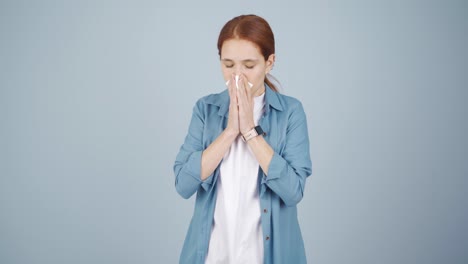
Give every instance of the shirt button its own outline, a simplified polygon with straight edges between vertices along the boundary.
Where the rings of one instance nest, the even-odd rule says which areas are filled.
[[[264,209],[263,212],[266,213],[269,211],[266,209]]]
[[[268,236],[266,236],[266,240],[269,240],[271,238]]]

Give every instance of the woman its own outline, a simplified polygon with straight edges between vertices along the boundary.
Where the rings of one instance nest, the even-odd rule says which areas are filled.
[[[297,204],[302,198],[306,179],[311,173],[311,165],[306,117],[302,104],[297,99],[280,94],[268,77],[275,60],[274,36],[271,28],[263,18],[253,15],[241,15],[227,22],[221,30],[218,41],[218,49],[222,71],[227,87],[223,92],[202,97],[195,104],[187,135],[174,163],[175,187],[179,194],[187,199],[197,192],[195,209],[180,257],[180,263],[306,263],[305,249],[297,217]]]

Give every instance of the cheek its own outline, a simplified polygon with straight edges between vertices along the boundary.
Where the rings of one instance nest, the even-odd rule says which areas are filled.
[[[231,70],[224,67],[222,67],[222,73],[225,80],[231,79],[230,78],[232,72]]]
[[[251,73],[249,77],[249,80],[253,81],[257,82],[255,83],[261,82],[263,81],[265,76],[263,71],[259,70],[256,71]]]

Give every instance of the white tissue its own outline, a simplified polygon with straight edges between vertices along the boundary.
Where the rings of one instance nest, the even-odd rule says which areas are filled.
[[[236,84],[236,88],[239,89],[238,83],[239,79],[239,75],[236,75],[235,78]],[[230,80],[227,80],[225,84],[227,85],[225,86],[228,86],[230,82]],[[251,89],[253,86],[253,84],[249,82],[248,81],[248,85],[250,86]]]

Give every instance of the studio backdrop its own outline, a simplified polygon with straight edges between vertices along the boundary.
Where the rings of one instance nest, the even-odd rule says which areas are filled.
[[[177,263],[193,210],[195,197],[185,200],[175,191],[173,162],[187,132],[193,106],[200,97],[225,90],[216,45],[218,33],[226,21],[241,14],[257,14],[269,21],[276,38],[276,64],[272,73],[281,83],[280,92],[300,99],[307,114],[313,174],[307,179],[303,200],[298,205],[299,218],[309,263],[321,264],[468,263],[468,201],[465,194],[468,188],[467,89],[468,1],[326,1],[280,2],[264,1],[212,2],[102,1],[11,1],[0,1],[0,264],[78,264]]]

